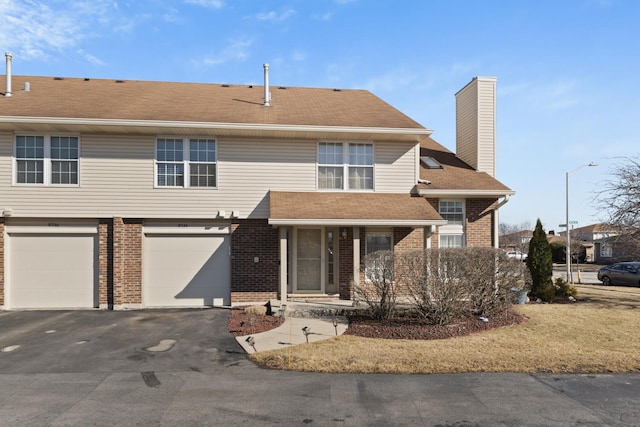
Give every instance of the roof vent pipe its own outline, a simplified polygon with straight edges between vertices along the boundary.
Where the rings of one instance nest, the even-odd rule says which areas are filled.
[[[11,64],[12,56],[11,52],[5,52],[6,62],[6,84],[5,97],[10,97],[12,96],[11,79]]]
[[[263,65],[264,69],[264,106],[270,106],[270,102],[269,83],[269,76],[268,72],[269,68],[269,64],[266,63]]]

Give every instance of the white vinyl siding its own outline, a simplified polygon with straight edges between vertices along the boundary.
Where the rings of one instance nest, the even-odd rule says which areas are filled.
[[[495,177],[495,115],[496,79],[491,77],[477,77],[456,94],[456,152],[458,157],[479,171],[485,172]]]
[[[81,167],[79,171],[79,186],[12,186],[13,134],[0,132],[0,198],[3,209],[13,209],[14,216],[45,217],[106,218],[114,216],[140,218],[213,218],[220,211],[226,211],[227,218],[232,211],[239,211],[239,218],[269,218],[269,191],[317,191],[317,140],[274,140],[217,138],[217,188],[204,187],[194,191],[180,187],[155,187],[155,151],[156,135],[106,135],[82,134]],[[415,144],[375,142],[375,166],[376,192],[409,192],[415,183]]]
[[[409,192],[417,182],[418,177],[416,171],[417,157],[415,147],[416,143],[406,142],[398,143],[376,142],[375,147],[375,188],[376,192],[387,192],[392,193],[405,192]]]

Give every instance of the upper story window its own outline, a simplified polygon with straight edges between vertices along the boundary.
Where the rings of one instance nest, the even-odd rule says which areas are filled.
[[[156,185],[160,187],[217,187],[217,148],[215,140],[194,138],[189,139],[177,138],[156,138]]]
[[[463,201],[447,201],[441,200],[439,203],[439,213],[444,219],[448,221],[449,225],[464,225],[464,218]]]
[[[20,184],[65,185],[78,185],[79,179],[79,138],[75,136],[24,135],[17,135],[15,141],[15,183]]]
[[[373,190],[374,186],[373,178],[374,174],[373,168],[374,164],[373,145],[365,143],[344,143],[324,142],[318,144],[318,189]]]

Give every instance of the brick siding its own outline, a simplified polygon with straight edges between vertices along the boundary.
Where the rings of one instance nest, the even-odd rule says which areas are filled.
[[[279,298],[279,241],[277,228],[271,226],[266,219],[249,219],[237,221],[231,225],[231,303],[252,302]],[[259,262],[254,262],[257,256]]]
[[[142,240],[143,236],[142,227],[142,220],[136,219],[131,219],[113,218],[113,267],[112,271],[113,279],[113,304],[118,306],[129,305],[138,305],[142,304]]]
[[[496,201],[496,199],[467,199],[466,204],[466,214],[467,218],[465,234],[466,234],[466,247],[492,247],[494,235],[494,213],[492,206]]]
[[[341,231],[339,231],[339,244],[338,269],[339,299],[348,300],[352,299],[352,295],[354,282],[353,277],[353,227],[347,227],[347,236],[344,240],[341,235]],[[361,247],[364,247],[362,237],[364,236],[361,228]]]

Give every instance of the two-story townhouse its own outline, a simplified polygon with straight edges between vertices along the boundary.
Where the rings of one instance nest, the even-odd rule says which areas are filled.
[[[514,192],[495,179],[495,78],[475,78],[458,95],[460,136],[458,148],[467,154],[456,156],[429,137],[432,132],[367,91],[269,86],[267,66],[263,86],[23,76],[6,74],[6,89],[0,99],[0,306],[6,308],[123,308],[228,305],[301,295],[352,298],[354,286],[364,280],[363,260],[367,253],[382,249],[401,251],[447,246],[497,246],[497,209]]]

